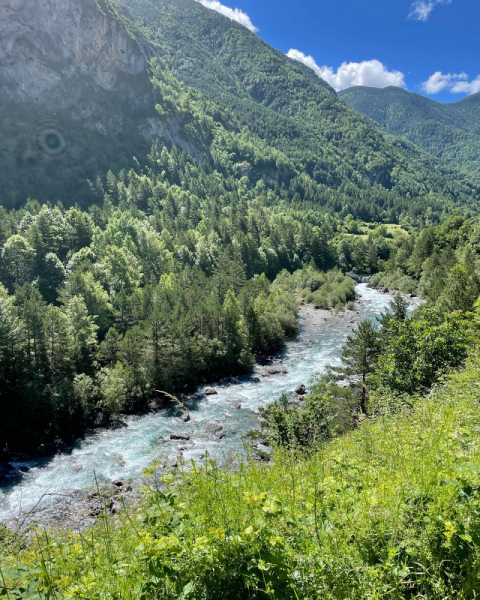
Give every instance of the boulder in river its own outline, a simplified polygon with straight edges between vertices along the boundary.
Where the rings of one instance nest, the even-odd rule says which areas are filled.
[[[241,404],[237,404],[235,408],[236,410],[240,410],[242,407],[242,405]]]
[[[189,422],[191,418],[190,417],[189,413],[184,413],[181,418],[183,422],[187,423],[188,422]]]
[[[123,487],[124,483],[122,480],[116,480],[111,483],[116,487],[119,488]]]
[[[205,395],[210,396],[219,394],[215,388],[207,388],[205,391]]]
[[[271,365],[273,366],[265,366],[261,373],[263,377],[267,377],[273,375],[282,374],[286,374],[287,372],[288,371],[284,368],[279,366],[275,366]]]
[[[170,435],[170,439],[173,440],[189,441],[190,439],[190,435],[186,433],[176,433]]]
[[[253,380],[254,383],[260,383],[260,381],[261,381],[259,377],[254,377]]]
[[[100,428],[105,427],[108,423],[109,422],[108,418],[104,413],[100,412],[94,416],[93,423],[93,427],[96,428]]]
[[[216,422],[211,422],[213,423],[208,423],[204,429],[205,433],[210,433],[217,434],[221,431],[223,430],[223,426],[220,423]]]
[[[305,395],[306,393],[306,386],[303,384],[300,385],[295,388],[295,393],[300,396]]]

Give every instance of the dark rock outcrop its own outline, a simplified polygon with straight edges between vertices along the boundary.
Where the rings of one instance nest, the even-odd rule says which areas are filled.
[[[185,433],[175,433],[170,435],[170,439],[172,440],[179,441],[189,441],[191,436],[189,434]]]

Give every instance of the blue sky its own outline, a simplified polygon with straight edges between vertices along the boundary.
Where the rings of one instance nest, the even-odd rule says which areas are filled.
[[[471,93],[480,92],[480,0],[220,0],[198,0],[203,4],[228,16],[257,31],[258,35],[269,44],[314,68],[317,73],[338,89],[357,84],[376,86],[397,85],[442,102],[454,102]]]

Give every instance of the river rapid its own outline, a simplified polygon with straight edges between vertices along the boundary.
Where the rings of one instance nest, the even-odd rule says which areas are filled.
[[[35,507],[35,515],[52,513],[52,507],[73,494],[83,494],[95,486],[95,477],[102,484],[119,479],[136,484],[141,480],[144,468],[156,460],[161,464],[175,464],[180,455],[187,461],[196,460],[201,464],[206,454],[223,462],[244,454],[244,435],[259,425],[258,409],[278,399],[282,393],[291,394],[300,383],[307,386],[312,377],[330,364],[338,364],[342,347],[348,335],[360,320],[377,318],[392,299],[392,295],[382,293],[363,284],[356,285],[357,297],[355,310],[336,315],[304,306],[300,311],[300,328],[298,336],[288,343],[272,364],[286,370],[285,374],[262,376],[262,365],[256,365],[252,373],[231,383],[213,384],[218,393],[211,396],[204,396],[204,387],[186,401],[192,419],[186,424],[181,419],[182,413],[177,409],[164,409],[139,416],[124,417],[126,428],[98,430],[81,439],[67,452],[25,463],[12,463],[17,468],[23,467],[26,472],[12,482],[0,486],[0,520],[12,522]],[[188,441],[170,440],[170,435],[182,433],[191,437]],[[222,426],[221,436],[214,431]]]

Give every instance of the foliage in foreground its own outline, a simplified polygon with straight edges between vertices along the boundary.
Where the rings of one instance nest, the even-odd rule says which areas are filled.
[[[474,355],[463,372],[452,376],[449,382],[432,393],[428,399],[413,400],[413,409],[365,422],[359,428],[304,455],[279,450],[272,466],[243,465],[237,474],[218,470],[214,464],[162,479],[167,485],[160,490],[152,482],[138,510],[121,514],[116,520],[101,519],[94,530],[85,534],[46,538],[42,533],[21,558],[10,558],[3,574],[9,578],[10,598],[21,597],[14,579],[29,571],[18,571],[20,561],[34,572],[30,577],[47,598],[147,598],[236,599],[253,598],[304,599],[385,598],[474,599],[480,591],[480,454],[477,441],[480,416],[478,397],[480,358]],[[28,576],[21,585],[27,588]]]

